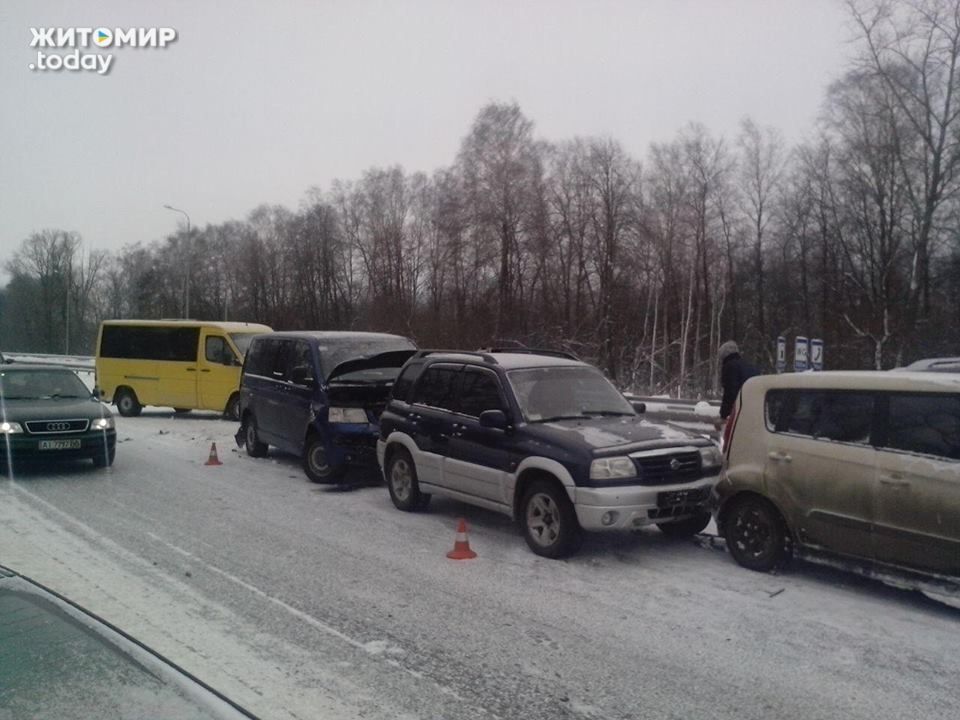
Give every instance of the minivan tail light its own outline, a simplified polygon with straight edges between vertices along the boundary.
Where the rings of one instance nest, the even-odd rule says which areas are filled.
[[[739,401],[734,405],[725,425],[722,441],[723,453],[729,460],[731,443],[735,426],[739,413]]]

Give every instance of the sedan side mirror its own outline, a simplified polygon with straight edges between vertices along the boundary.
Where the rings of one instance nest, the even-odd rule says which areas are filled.
[[[631,403],[635,411],[639,414],[644,414],[646,411],[646,404],[643,402],[636,401]]]
[[[501,410],[488,410],[481,412],[479,418],[479,423],[481,427],[502,430],[506,429],[508,425],[508,420],[505,413]]]
[[[103,397],[103,392],[99,387],[95,387],[91,392],[92,397],[99,400]]]

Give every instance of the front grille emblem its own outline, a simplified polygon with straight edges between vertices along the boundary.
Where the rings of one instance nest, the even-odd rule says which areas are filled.
[[[672,458],[669,464],[670,469],[675,472],[675,471],[679,470],[681,466],[681,462],[676,458]]]
[[[46,430],[49,432],[62,432],[70,430],[70,423],[64,422],[52,422],[46,424]]]

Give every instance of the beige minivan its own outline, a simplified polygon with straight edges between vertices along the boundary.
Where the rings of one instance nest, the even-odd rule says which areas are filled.
[[[857,372],[824,372],[755,377],[745,383],[725,436],[726,464],[717,488],[716,522],[735,561],[748,568],[767,572],[782,563],[795,547],[855,558],[875,568],[890,566],[934,575],[960,576],[960,374]]]

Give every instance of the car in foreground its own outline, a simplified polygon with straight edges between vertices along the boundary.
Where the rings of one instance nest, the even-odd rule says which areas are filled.
[[[434,492],[509,515],[518,523],[533,553],[557,559],[577,552],[585,531],[627,530],[653,524],[670,536],[690,536],[704,529],[711,519],[706,507],[712,487],[718,477],[722,456],[713,442],[677,427],[646,421],[599,370],[561,352],[515,351],[497,352],[420,351],[403,368],[381,419],[377,454],[394,506],[406,512],[425,508]]]
[[[797,550],[819,552],[868,563],[869,568],[901,570],[953,577],[960,576],[960,374],[863,372],[821,372],[757,377],[746,382],[730,423],[725,450],[728,460],[717,488],[717,524],[734,559],[745,567],[761,571],[775,569]]]
[[[3,439],[1,450],[7,463],[34,459],[58,461],[89,457],[98,468],[112,465],[115,456],[116,432],[112,413],[87,387],[72,370],[61,366],[6,364],[0,368],[0,435]]]
[[[240,413],[241,423],[236,439],[252,457],[264,457],[271,446],[301,456],[304,472],[315,483],[338,483],[349,466],[376,466],[375,446],[379,433],[378,422],[393,383],[402,365],[417,349],[408,338],[384,333],[318,331],[314,332],[275,332],[254,338],[244,362],[241,379]]]
[[[960,373],[960,357],[943,357],[939,358],[930,358],[918,360],[902,368],[896,368],[896,372],[929,372],[952,373]]]

